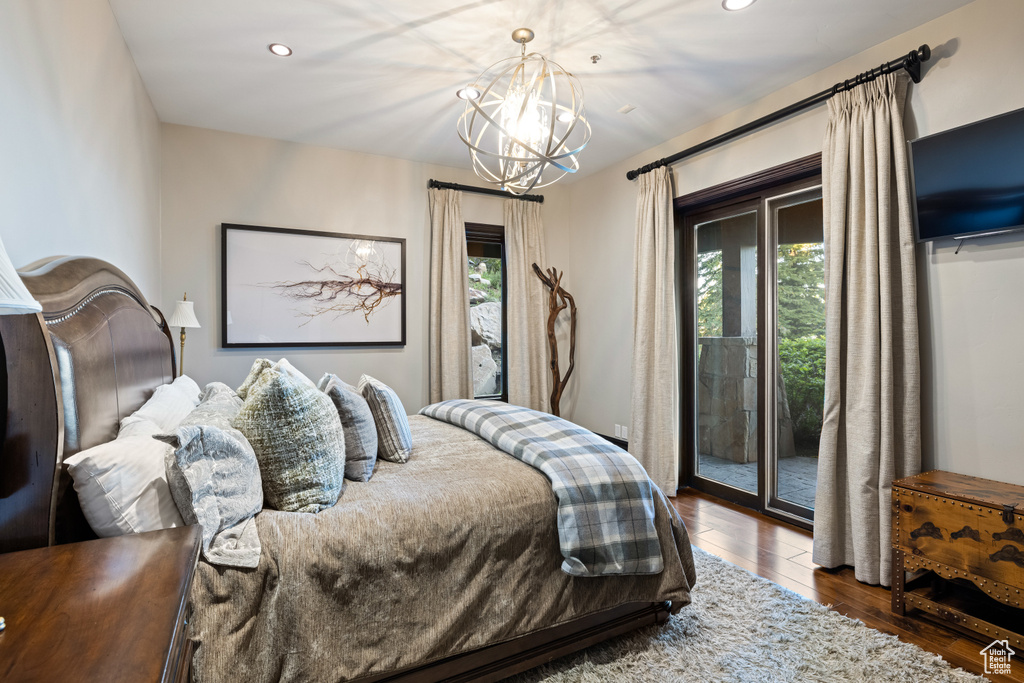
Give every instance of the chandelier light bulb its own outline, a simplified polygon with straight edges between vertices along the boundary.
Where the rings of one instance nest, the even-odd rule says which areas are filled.
[[[355,240],[349,247],[346,259],[346,262],[355,267],[361,266],[373,260],[377,255],[374,240]]]
[[[526,43],[534,38],[530,29],[516,29],[512,37],[521,47],[521,55],[496,62],[469,86],[458,91],[457,95],[466,101],[466,107],[458,123],[459,136],[469,149],[474,170],[482,179],[514,194],[523,194],[551,184],[568,173],[575,173],[579,170],[578,156],[589,141],[591,130],[585,114],[582,89],[577,78],[539,53],[526,53]]]

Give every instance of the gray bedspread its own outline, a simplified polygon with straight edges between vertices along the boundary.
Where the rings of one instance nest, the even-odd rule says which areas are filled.
[[[661,492],[655,488],[655,522],[665,563],[661,574],[644,576],[574,577],[562,572],[556,519],[556,500],[544,475],[458,427],[419,416],[410,417],[414,448],[408,464],[380,462],[370,482],[350,482],[338,505],[316,514],[263,511],[256,517],[263,550],[257,569],[218,568],[200,561],[192,591],[194,610],[189,634],[197,643],[193,672],[197,681],[339,681],[396,670],[457,654],[628,602],[672,601],[674,611],[689,603],[695,576],[689,541],[683,524]]]

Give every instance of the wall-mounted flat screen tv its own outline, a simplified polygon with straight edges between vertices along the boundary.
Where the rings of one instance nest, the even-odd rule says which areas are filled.
[[[946,238],[966,238],[1024,229],[1024,108],[1012,112],[918,139],[910,143],[915,200],[915,220],[918,241]]]

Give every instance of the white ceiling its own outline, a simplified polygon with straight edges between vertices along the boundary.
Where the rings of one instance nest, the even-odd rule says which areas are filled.
[[[537,32],[531,46],[580,77],[594,137],[580,158],[583,176],[685,132],[852,55],[965,4],[971,0],[760,0],[744,12],[724,12],[720,0],[392,0],[377,2],[347,0],[109,0],[117,21],[162,121],[469,168],[468,153],[456,134],[456,122],[464,104],[454,93],[492,63],[519,52],[509,34],[522,25]],[[273,41],[293,47],[293,57],[275,58],[266,48]],[[626,116],[616,111],[628,103],[637,109]],[[603,56],[595,66],[589,57],[597,52]]]

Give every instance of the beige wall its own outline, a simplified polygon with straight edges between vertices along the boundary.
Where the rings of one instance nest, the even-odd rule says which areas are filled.
[[[187,333],[186,372],[202,383],[217,379],[235,385],[241,382],[255,357],[287,357],[314,380],[328,370],[353,383],[365,372],[394,387],[411,413],[428,402],[428,347],[429,215],[426,184],[430,178],[479,185],[471,172],[396,159],[182,126],[163,124],[162,129],[162,196],[164,284],[159,302],[167,312],[187,289],[203,328]],[[220,349],[220,257],[219,226],[222,222],[404,237],[407,250],[407,346],[396,349]],[[502,224],[502,198],[465,194],[463,212],[465,221]],[[565,222],[565,202],[559,203],[557,193],[547,193],[543,218],[549,226]]]
[[[1024,3],[1017,0],[979,0],[811,76],[749,106],[569,186],[572,234],[562,242],[566,247],[550,257],[567,264],[581,312],[577,373],[567,415],[591,429],[610,435],[615,423],[628,424],[631,350],[632,266],[635,184],[624,179],[626,171],[685,148],[831,86],[840,81],[927,42],[935,52],[921,84],[912,87],[907,135],[925,135],[1024,106],[1024,43],[1019,39],[1024,20]],[[1018,236],[971,243],[955,256],[953,242],[929,243],[918,248],[922,344],[924,457],[927,466],[1024,484],[1021,445],[1024,441],[1024,354],[1020,354],[1020,340],[1024,338],[1024,237]],[[820,151],[827,113],[820,107],[674,166],[677,196]]]
[[[16,265],[57,253],[88,254],[123,267],[153,301],[167,309],[188,288],[204,327],[190,334],[188,369],[200,379],[240,380],[256,352],[218,349],[219,259],[216,228],[223,221],[405,236],[408,241],[408,345],[402,350],[287,351],[310,375],[330,368],[351,379],[367,371],[395,384],[411,412],[426,401],[427,210],[425,184],[429,176],[475,184],[468,172],[398,160],[176,126],[160,125],[105,0],[4,0],[0,10],[0,234]],[[1024,22],[1024,4],[1018,0],[980,0],[781,90],[753,104],[590,177],[545,190],[549,264],[567,271],[563,282],[581,305],[577,366],[562,413],[604,434],[629,421],[634,185],[623,178],[625,171],[739,125],[926,42],[936,51],[923,82],[912,90],[908,133],[923,135],[1024,106],[1024,46],[1017,35]],[[951,243],[932,243],[919,248],[925,455],[927,465],[1024,483],[1024,469],[1015,464],[1024,435],[1024,360],[1017,340],[1024,337],[1024,238],[1017,236],[972,243],[955,256]],[[677,193],[683,194],[818,151],[826,119],[822,107],[675,166]],[[466,195],[466,220],[501,223],[501,200]]]
[[[0,3],[0,235],[17,267],[54,254],[84,254],[108,260],[122,267],[137,282],[148,297],[160,298],[159,122],[106,0],[5,0]]]

